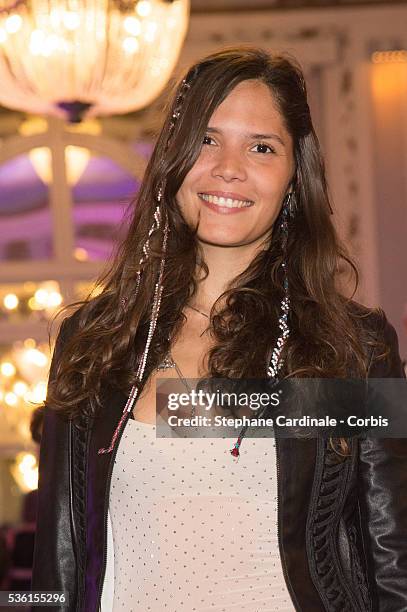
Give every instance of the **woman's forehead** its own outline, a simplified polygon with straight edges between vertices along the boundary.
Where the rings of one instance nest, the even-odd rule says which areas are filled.
[[[270,88],[260,80],[247,80],[241,82],[232,90],[215,110],[208,122],[208,128],[215,132],[232,131],[241,131],[242,135],[253,136],[258,136],[270,134],[278,134],[282,139],[287,133],[283,117],[276,103]]]

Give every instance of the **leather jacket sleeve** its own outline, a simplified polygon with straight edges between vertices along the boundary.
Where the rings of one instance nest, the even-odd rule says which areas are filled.
[[[373,612],[407,612],[407,438],[376,438],[367,435],[359,443],[359,490],[365,545],[365,551],[372,590]],[[377,359],[379,351],[374,350],[369,370],[369,378],[404,378],[405,376],[398,350],[398,339],[394,329],[384,316],[378,334],[378,341],[382,340],[389,349],[389,354],[384,360]],[[405,417],[407,420],[407,405],[406,407]]]
[[[39,474],[38,508],[32,581],[32,590],[43,591],[63,591],[69,600],[68,605],[58,607],[58,610],[75,610],[76,566],[71,525],[69,496],[70,494],[69,471],[70,452],[69,433],[70,429],[68,420],[62,417],[55,411],[47,407],[45,411],[40,453]],[[49,380],[54,380],[59,359],[63,349],[66,333],[66,321],[64,321],[57,339],[51,365]],[[41,607],[36,610],[49,610]]]

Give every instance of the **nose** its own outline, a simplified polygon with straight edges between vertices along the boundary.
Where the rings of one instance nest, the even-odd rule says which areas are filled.
[[[216,178],[222,178],[225,182],[240,181],[244,181],[246,178],[246,170],[243,156],[241,152],[233,148],[229,147],[228,148],[224,147],[219,153],[215,160],[212,170],[212,175]]]

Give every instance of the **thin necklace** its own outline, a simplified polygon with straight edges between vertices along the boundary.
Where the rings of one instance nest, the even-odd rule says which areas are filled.
[[[181,370],[178,365],[173,358],[170,350],[167,355],[161,364],[157,368],[157,370],[165,370],[171,368],[175,368],[176,371],[179,378],[188,391],[191,396],[193,390],[186,380]],[[191,410],[191,417],[195,416],[195,407],[196,406],[192,405]]]
[[[210,319],[209,315],[200,310],[193,306],[188,304],[185,305],[197,312],[203,316],[208,319]],[[205,328],[201,334],[200,335],[201,338],[204,334],[208,329],[209,328]]]
[[[192,393],[192,389],[186,380],[181,370],[178,365],[175,361],[170,351],[169,351],[161,364],[157,368],[157,370],[163,370],[171,368],[175,368],[176,371],[179,378],[190,394]],[[210,318],[208,314],[189,304],[186,304],[186,306],[192,309],[208,319]],[[191,417],[193,417],[195,413],[195,406],[192,406],[191,411]],[[200,335],[202,336],[206,329]]]
[[[208,319],[210,318],[208,314],[207,314],[195,307],[189,304],[186,304],[186,306],[190,308],[199,313]]]

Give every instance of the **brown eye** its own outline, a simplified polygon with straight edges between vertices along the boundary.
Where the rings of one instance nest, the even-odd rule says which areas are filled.
[[[212,142],[212,138],[210,136],[206,135],[205,135],[203,140],[203,144],[206,145],[210,145]]]
[[[264,143],[260,143],[256,145],[255,146],[256,152],[264,154],[271,153],[275,153],[275,150],[271,147],[268,145]]]

